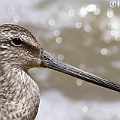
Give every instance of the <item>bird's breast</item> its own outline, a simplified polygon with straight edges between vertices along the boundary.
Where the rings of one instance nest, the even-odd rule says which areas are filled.
[[[8,70],[9,72],[6,71],[7,74],[4,74],[1,78],[0,82],[1,87],[0,92],[0,106],[1,104],[0,111],[0,120],[4,119],[11,120],[34,120],[37,113],[40,99],[40,92],[38,87],[34,80],[25,72],[23,70],[16,68],[11,68],[11,70]]]

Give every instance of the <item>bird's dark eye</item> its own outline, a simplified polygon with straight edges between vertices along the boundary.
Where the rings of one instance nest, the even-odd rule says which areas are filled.
[[[12,44],[14,44],[16,46],[21,46],[22,44],[22,42],[20,38],[15,38],[12,40]]]

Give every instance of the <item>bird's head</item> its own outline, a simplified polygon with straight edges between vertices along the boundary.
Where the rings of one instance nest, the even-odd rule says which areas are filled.
[[[81,79],[107,88],[120,92],[120,85],[116,83],[114,83],[110,81],[86,72],[85,72],[70,65],[62,62],[58,60],[53,57],[42,48],[39,44],[34,36],[26,29],[17,25],[9,24],[5,24],[0,26],[0,64],[7,64],[7,65],[19,67],[26,71],[31,68],[36,67],[45,67],[59,71]]]
[[[0,51],[1,58],[1,62],[9,64],[13,66],[15,65],[16,66],[21,67],[25,70],[27,70],[33,67],[39,67],[41,63],[40,54],[40,48],[41,48],[35,37],[27,30],[25,28],[17,26],[18,25],[9,24],[5,24],[1,26],[0,27],[0,47],[1,53]]]

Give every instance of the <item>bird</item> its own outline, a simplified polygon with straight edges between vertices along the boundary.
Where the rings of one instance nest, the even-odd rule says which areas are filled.
[[[36,38],[32,35],[33,34],[23,27],[13,24],[2,24],[4,25],[0,25],[0,120],[34,120],[38,111],[38,107],[40,103],[40,91],[38,86],[34,80],[27,71],[31,68],[38,67],[39,67],[52,69],[69,75],[86,81],[118,92],[120,92],[120,84],[119,84],[95,75],[84,71],[72,66],[57,59],[52,56],[42,48],[42,47],[38,42]]]

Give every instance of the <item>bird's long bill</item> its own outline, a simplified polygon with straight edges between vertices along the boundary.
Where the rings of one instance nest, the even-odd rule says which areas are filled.
[[[62,62],[57,59],[56,59],[53,57],[43,49],[41,47],[41,53],[40,57],[41,61],[41,66],[44,67],[45,67],[56,70],[69,75],[75,77],[86,81],[100,86],[120,92],[120,84],[112,82],[106,79],[104,79],[100,77],[94,75],[83,71],[68,64]]]

